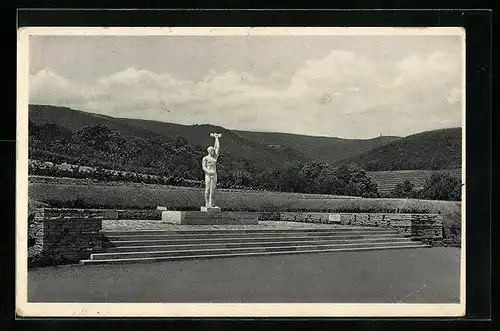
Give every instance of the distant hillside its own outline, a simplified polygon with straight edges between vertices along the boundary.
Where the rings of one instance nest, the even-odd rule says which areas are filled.
[[[221,132],[223,136],[221,142],[221,169],[243,169],[258,174],[261,170],[290,163],[306,163],[310,161],[324,161],[339,165],[346,162],[355,162],[369,171],[436,169],[461,168],[461,129],[457,128],[429,131],[402,138],[387,136],[370,139],[344,139],[332,137],[319,137],[281,133],[253,132],[227,129],[211,125],[184,125],[145,120],[117,118],[75,110],[69,108],[44,105],[29,105],[29,120],[40,136],[34,140],[35,144],[30,141],[30,151],[34,145],[39,156],[62,154],[72,154],[72,158],[67,161],[71,163],[79,156],[78,152],[69,152],[69,147],[77,147],[92,160],[99,155],[110,165],[122,164],[131,158],[135,159],[129,170],[138,171],[162,168],[165,163],[169,163],[172,156],[176,158],[175,164],[190,163],[192,177],[199,178],[199,157],[206,152],[206,147],[214,142],[208,134],[212,132]],[[71,138],[75,132],[81,132],[84,128],[100,126],[106,126],[111,132],[98,131],[108,149],[96,152],[96,146],[85,146],[85,138]],[[45,147],[55,134],[63,137],[67,145]],[[122,145],[126,148],[119,159],[115,157],[115,152],[108,150]],[[185,146],[190,157],[184,155],[181,146]],[[43,128],[44,125],[56,125],[58,128]],[[134,148],[139,152],[131,152],[130,144]],[[120,138],[113,132],[120,132]],[[93,130],[86,133],[92,135]]]
[[[347,158],[359,155],[371,149],[382,146],[399,139],[401,137],[389,136],[385,136],[369,139],[345,139],[333,137],[321,137],[282,133],[253,132],[247,131],[234,131],[244,138],[265,144],[274,148],[280,148],[283,146],[289,146],[299,151],[313,159],[331,163],[333,164]]]
[[[223,134],[221,142],[221,157],[229,159],[240,164],[245,164],[251,167],[263,168],[280,163],[306,162],[311,159],[304,154],[290,147],[285,147],[277,150],[255,141],[247,139],[231,131],[221,127],[209,125],[185,125],[143,120],[117,118],[85,112],[68,108],[44,105],[29,105],[29,118],[35,125],[54,124],[68,131],[80,130],[88,126],[104,125],[112,130],[116,130],[129,137],[136,137],[149,140],[157,140],[161,138],[174,139],[180,136],[187,140],[187,143],[203,150],[213,142],[213,138],[208,135],[212,132],[219,132]]]
[[[461,153],[462,145],[461,128],[450,128],[423,132],[405,137],[380,147],[372,149],[360,155],[343,160],[341,163],[350,162],[354,162],[369,171],[408,170],[428,170],[457,169],[461,168]]]
[[[230,130],[218,126],[208,125],[184,125],[146,120],[118,118],[75,110],[69,108],[43,105],[30,105],[29,119],[36,124],[53,123],[70,130],[77,130],[89,125],[103,125],[123,133],[143,138],[150,138],[156,135],[172,138],[183,136],[190,144],[204,148],[213,142],[208,133],[217,131],[223,133],[222,146],[224,154],[247,158],[259,158],[263,161],[282,162],[306,162],[312,160],[319,160],[331,163],[337,162],[343,159],[361,154],[366,151],[381,146],[399,139],[399,137],[386,136],[369,139],[346,139],[331,137],[318,137],[294,134],[257,132]]]

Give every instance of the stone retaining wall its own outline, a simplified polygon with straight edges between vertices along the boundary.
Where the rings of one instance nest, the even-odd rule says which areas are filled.
[[[114,220],[162,220],[162,210],[113,210],[54,208],[40,208],[35,211],[34,216],[28,223],[28,257],[30,266],[43,265],[54,265],[68,263],[76,263],[80,260],[89,258],[91,253],[98,252],[102,249],[102,229],[103,219]],[[441,245],[443,240],[443,227],[442,214],[401,214],[379,213],[329,213],[289,212],[264,212],[262,213],[249,213],[255,216],[255,220],[247,224],[257,222],[257,218],[262,221],[284,221],[378,227],[395,229],[406,236],[436,245]],[[239,214],[250,214],[232,212],[232,216],[246,218]],[[196,223],[193,219],[192,224]]]
[[[400,214],[378,213],[340,213],[340,223],[344,225],[369,226],[389,228],[397,229],[401,234],[417,239],[432,240],[443,238],[443,226],[442,215],[438,214]]]
[[[111,220],[161,220],[161,210],[151,209],[124,209],[126,210],[118,209],[84,209],[88,212],[96,213],[97,214],[101,214],[104,219]],[[60,210],[62,209],[56,208],[52,208],[55,210]]]
[[[117,219],[130,220],[134,219],[143,220],[161,220],[161,210],[151,209],[143,209],[145,210],[137,209],[129,209],[125,210],[118,210],[117,213],[118,211]]]
[[[274,213],[259,213],[259,220],[304,222],[315,223],[326,223],[348,225],[374,227],[392,228],[406,236],[421,240],[435,245],[439,245],[443,238],[443,226],[442,215],[438,214],[418,214],[396,213],[319,213],[297,212],[276,212]]]
[[[30,265],[52,265],[68,263],[76,263],[81,259],[89,258],[91,253],[100,251],[102,248],[102,233],[101,235],[103,215],[102,211],[78,209],[40,208],[35,211],[33,220],[29,222],[28,231],[28,257]]]
[[[101,213],[104,219],[113,220],[161,220],[161,210],[151,209],[124,209],[126,210],[118,209],[85,209],[91,212]]]
[[[339,214],[330,213],[326,213],[316,212],[318,213],[310,212],[281,212],[279,220],[281,221],[300,222],[323,223],[340,223],[340,219],[336,216]]]

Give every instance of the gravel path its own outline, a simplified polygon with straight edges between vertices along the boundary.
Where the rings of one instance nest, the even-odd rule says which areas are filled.
[[[231,258],[207,260],[193,260],[123,265],[82,265],[36,268],[28,271],[28,302],[150,302],[159,302],[270,303],[275,302],[308,303],[458,303],[460,290],[460,248],[417,248],[408,249],[356,252],[346,252]]]

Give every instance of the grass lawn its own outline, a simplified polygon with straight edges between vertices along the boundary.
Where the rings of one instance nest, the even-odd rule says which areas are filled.
[[[376,251],[325,253],[198,260],[99,266],[64,266],[37,268],[28,271],[28,302],[121,302],[174,303],[178,302],[223,303],[315,303],[458,303],[460,280],[460,252],[458,248],[443,247]]]
[[[370,199],[342,197],[342,196],[261,191],[222,189],[217,192],[216,198],[217,204],[227,211],[300,211],[323,212],[362,212],[441,213],[443,217],[444,238],[459,247],[461,240],[461,202],[407,199],[374,198]],[[158,206],[167,206],[172,210],[199,210],[199,206],[203,204],[203,188],[178,187],[161,185],[112,182],[90,182],[83,185],[81,181],[65,178],[48,178],[42,179],[38,178],[31,178],[28,191],[30,201],[34,208],[36,204],[44,203],[57,207],[139,209],[154,209]]]
[[[92,182],[85,185],[65,178],[46,178],[44,182],[29,182],[29,196],[30,200],[46,203],[54,207],[73,207],[72,204],[81,204],[76,208],[156,209],[157,206],[167,206],[173,210],[199,210],[199,206],[203,204],[203,188],[194,188],[159,185],[111,182]],[[405,211],[410,212],[443,212],[449,209],[460,211],[460,203],[456,202],[409,199],[400,199],[378,198],[368,199],[331,195],[246,190],[218,189],[216,202],[226,210],[243,211],[291,211],[295,210],[308,211],[361,212]]]

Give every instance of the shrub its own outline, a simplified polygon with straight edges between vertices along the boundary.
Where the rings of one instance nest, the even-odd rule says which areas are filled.
[[[404,182],[400,183],[398,183],[390,193],[390,196],[396,198],[412,198],[416,197],[417,193],[414,189],[414,184],[409,181],[410,180],[405,180]]]
[[[461,183],[459,179],[448,174],[434,174],[425,182],[424,187],[420,194],[422,198],[427,199],[436,200],[461,201]]]
[[[351,196],[372,197],[379,197],[377,185],[368,177],[365,170],[356,164],[352,163],[353,164],[345,164],[340,166],[335,169],[334,173],[337,178],[341,181],[345,183],[345,188],[343,194]]]

